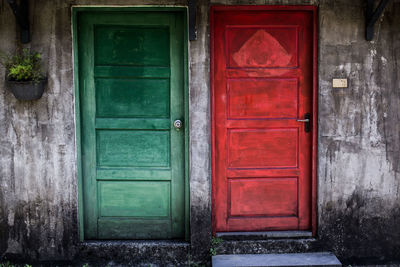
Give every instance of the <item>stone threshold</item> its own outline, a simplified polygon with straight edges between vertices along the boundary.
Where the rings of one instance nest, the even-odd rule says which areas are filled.
[[[216,247],[217,254],[257,254],[280,253],[293,253],[316,252],[321,250],[316,239],[310,237],[308,238],[275,238],[260,240],[229,240],[225,239],[220,243]]]
[[[180,240],[128,240],[124,241],[114,240],[99,240],[97,241],[84,241],[79,244],[79,248],[78,257],[80,261],[99,262],[98,266],[105,266],[109,263],[122,264],[121,266],[171,266],[181,266],[189,260],[190,260],[190,243]]]
[[[278,239],[282,239],[305,238],[312,238],[312,232],[310,231],[266,231],[262,232],[222,232],[216,233],[216,236],[225,240],[259,240]]]
[[[341,267],[342,265],[340,261],[336,257],[334,254],[327,252],[320,252],[316,253],[303,253],[281,254],[254,254],[232,255],[218,255],[212,257],[212,267],[228,267],[232,266],[253,267],[276,267],[287,266],[285,267],[294,266],[299,267],[314,266],[318,266]]]
[[[80,246],[103,246],[101,247],[107,246],[105,247],[114,246],[167,246],[182,247],[186,247],[190,246],[190,243],[188,242],[183,241],[179,240],[87,240],[80,242]]]

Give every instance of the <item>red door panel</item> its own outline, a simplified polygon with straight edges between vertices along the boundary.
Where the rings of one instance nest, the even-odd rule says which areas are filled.
[[[306,113],[313,114],[313,12],[305,10],[285,10],[283,6],[278,10],[262,7],[231,7],[227,8],[217,7],[212,9],[211,27],[212,37],[211,51],[212,71],[211,75],[213,102],[213,223],[215,232],[241,231],[290,230],[311,230],[311,203],[312,175],[311,171],[312,131],[306,132],[305,123],[296,120],[303,119]]]

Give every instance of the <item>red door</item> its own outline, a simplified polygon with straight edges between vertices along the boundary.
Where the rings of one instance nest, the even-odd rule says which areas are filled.
[[[213,143],[213,216],[214,232],[236,231],[297,230],[311,230],[312,156],[312,143],[313,87],[313,8],[298,9],[282,7],[231,7],[212,7],[211,24],[212,40],[211,51],[212,55]],[[309,118],[310,123],[299,121]]]

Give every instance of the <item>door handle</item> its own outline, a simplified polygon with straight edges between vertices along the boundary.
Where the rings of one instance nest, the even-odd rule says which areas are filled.
[[[303,122],[305,123],[304,127],[304,131],[306,132],[310,132],[311,124],[311,115],[310,113],[306,113],[304,116],[304,119],[297,119],[297,122]]]
[[[183,125],[182,121],[178,119],[179,120],[175,120],[173,124],[176,130],[177,130],[181,129]]]

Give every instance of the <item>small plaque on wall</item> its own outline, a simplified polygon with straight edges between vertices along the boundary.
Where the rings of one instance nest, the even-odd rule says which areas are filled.
[[[332,87],[335,88],[347,88],[348,86],[348,82],[347,78],[334,78],[332,81]]]

